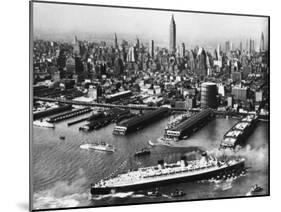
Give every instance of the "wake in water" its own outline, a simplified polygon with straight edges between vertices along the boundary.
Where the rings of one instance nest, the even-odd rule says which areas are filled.
[[[87,180],[82,169],[80,169],[78,173],[78,177],[76,181],[71,182],[65,181],[60,181],[58,182],[51,188],[43,191],[35,192],[33,197],[34,203],[33,208],[36,209],[57,208],[74,207],[85,205],[86,205],[90,198],[89,193],[85,193],[85,185],[87,182]]]
[[[232,157],[242,157],[247,159],[246,164],[246,166],[251,167],[251,170],[257,171],[261,170],[265,170],[268,166],[268,149],[265,147],[253,148],[249,145],[246,145],[244,148],[238,147],[234,150],[226,149],[227,150],[222,150],[214,149],[210,151],[208,151],[208,154],[213,155],[218,158],[225,156]]]

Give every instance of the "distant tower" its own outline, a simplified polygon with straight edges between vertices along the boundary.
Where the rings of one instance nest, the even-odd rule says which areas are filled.
[[[118,45],[117,36],[115,32],[114,37],[114,45],[115,49],[118,49]]]
[[[140,46],[139,38],[137,36],[136,41],[136,46],[137,50],[139,50]]]
[[[80,49],[79,42],[76,36],[74,38],[73,53],[73,54],[77,56],[80,55]]]
[[[231,50],[232,46],[230,41],[226,41],[225,44],[225,49],[226,53],[231,51],[232,49]]]
[[[176,49],[176,26],[173,14],[171,20],[169,27],[169,37],[170,35],[169,42],[169,49],[170,53],[175,53]]]
[[[180,57],[183,57],[181,58],[185,57],[185,45],[183,42],[180,49]]]
[[[264,45],[264,36],[263,31],[261,35],[260,46],[260,52],[263,52],[265,50]]]
[[[220,44],[218,44],[216,52],[217,53],[216,57],[217,55],[217,60],[221,60],[221,49]]]
[[[240,40],[240,50],[242,53],[243,49],[242,40],[241,42]]]
[[[135,62],[136,62],[136,49],[133,45],[131,48],[130,46],[127,56],[127,61],[132,63]]]
[[[154,40],[151,40],[149,48],[149,53],[152,59],[153,57],[154,59]]]
[[[255,49],[255,45],[254,40],[250,39],[250,51],[248,52],[253,53],[254,53]]]
[[[246,47],[245,49],[248,53],[249,51],[249,40],[247,38],[246,43]]]

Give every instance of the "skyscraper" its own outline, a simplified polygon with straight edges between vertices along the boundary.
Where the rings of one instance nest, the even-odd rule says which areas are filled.
[[[138,52],[140,47],[140,42],[138,36],[136,39],[136,46]]]
[[[80,49],[79,42],[76,36],[74,38],[73,53],[73,54],[77,56],[80,55]]]
[[[170,53],[175,53],[176,49],[176,26],[173,14],[171,20],[169,27],[169,49]]]
[[[151,58],[154,58],[154,40],[151,40],[149,47],[149,53]]]
[[[114,39],[114,45],[115,49],[118,49],[118,45],[117,36],[115,32]]]
[[[232,43],[230,41],[226,41],[225,44],[225,49],[226,53],[232,51]]]
[[[132,63],[135,62],[136,62],[136,49],[133,45],[131,48],[130,46],[127,56],[127,61]]]
[[[254,40],[250,39],[249,43],[250,41],[249,45],[250,44],[249,48],[249,52],[252,53],[254,53],[255,49],[255,45]]]
[[[264,45],[264,36],[263,31],[261,35],[260,46],[260,52],[263,52],[265,50]]]
[[[180,48],[180,57],[185,57],[185,45],[183,42]]]

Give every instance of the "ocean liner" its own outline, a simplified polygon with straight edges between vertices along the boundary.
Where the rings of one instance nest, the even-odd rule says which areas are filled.
[[[140,168],[134,171],[130,171],[126,173],[120,174],[114,177],[110,177],[107,179],[103,179],[96,183],[91,185],[91,194],[93,195],[108,194],[118,192],[143,190],[143,189],[161,186],[167,184],[196,180],[208,179],[214,177],[220,176],[221,177],[225,177],[231,174],[241,172],[244,168],[245,163],[245,159],[241,158],[229,159],[228,160],[222,159],[218,159],[212,156],[208,156],[207,153],[203,153],[201,159],[192,161],[187,161],[185,157],[182,157],[181,160],[175,163],[167,164],[162,160],[158,161],[158,165],[148,167]]]

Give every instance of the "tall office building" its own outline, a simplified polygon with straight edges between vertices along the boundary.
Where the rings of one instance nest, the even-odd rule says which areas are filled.
[[[263,52],[265,50],[264,43],[264,36],[263,31],[261,35],[260,46],[260,52]]]
[[[136,46],[138,52],[140,48],[140,42],[138,36],[136,39]]]
[[[248,44],[250,44],[249,48],[249,52],[252,53],[254,53],[255,49],[255,45],[254,40],[250,39],[250,43]]]
[[[74,41],[73,50],[73,54],[77,56],[80,55],[80,49],[79,42],[76,36],[75,35]]]
[[[232,49],[232,43],[230,41],[226,41],[225,44],[225,49],[226,53],[231,51]]]
[[[216,50],[216,58],[217,60],[221,60],[222,59],[221,54],[221,48],[219,43]]]
[[[154,40],[151,40],[150,42],[149,49],[149,53],[151,58],[154,58]]]
[[[114,37],[114,45],[115,49],[118,49],[118,45],[117,36],[115,32]]]
[[[185,45],[186,44],[182,43],[180,49],[180,57],[183,57],[181,58],[185,57]]]
[[[169,49],[170,53],[175,53],[176,49],[176,26],[173,14],[171,20],[169,27]]]
[[[240,50],[242,53],[243,49],[243,45],[241,40],[240,42]]]
[[[127,56],[127,61],[130,62],[136,62],[136,49],[133,45],[131,48],[130,46]]]

